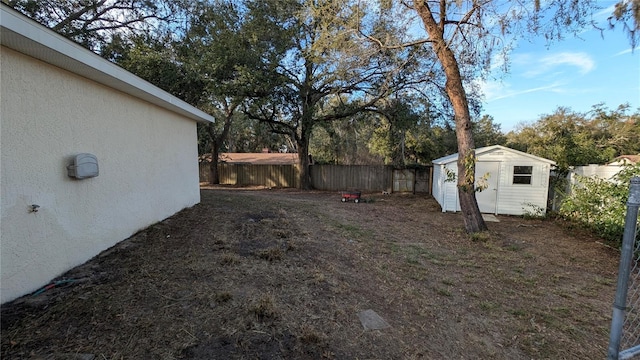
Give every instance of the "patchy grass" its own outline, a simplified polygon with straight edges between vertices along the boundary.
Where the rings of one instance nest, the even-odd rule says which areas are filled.
[[[2,306],[1,358],[54,359],[86,354],[98,359],[222,359],[271,358],[278,359],[351,359],[360,358],[405,359],[467,358],[516,359],[569,358],[600,359],[606,356],[609,323],[617,270],[617,253],[597,243],[598,239],[561,227],[561,223],[502,216],[499,223],[489,223],[490,232],[465,235],[460,215],[440,212],[435,201],[427,196],[394,194],[355,206],[341,203],[339,194],[325,192],[217,190],[202,190],[202,203],[146,229],[59,278],[77,280],[35,296],[27,296]],[[382,330],[364,331],[356,314],[369,308],[379,313],[392,327]]]

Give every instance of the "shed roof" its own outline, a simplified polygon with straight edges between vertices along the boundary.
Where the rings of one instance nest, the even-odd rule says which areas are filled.
[[[481,155],[486,154],[497,151],[507,151],[526,157],[530,158],[537,161],[545,162],[552,165],[556,164],[554,161],[544,158],[533,155],[513,149],[504,146],[498,145],[493,145],[491,146],[483,147],[475,149],[476,157]],[[458,160],[458,153],[448,155],[431,161],[434,165],[438,165],[447,164]]]
[[[0,44],[3,46],[79,75],[86,78],[136,97],[196,121],[205,122],[215,122],[213,117],[116,65],[51,30],[1,3],[0,8]]]

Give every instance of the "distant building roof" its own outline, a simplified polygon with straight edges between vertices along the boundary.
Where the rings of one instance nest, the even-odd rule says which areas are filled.
[[[219,156],[219,161],[231,164],[245,164],[278,165],[289,165],[298,163],[298,153],[221,153]],[[205,154],[200,157],[200,161],[211,162],[211,154]]]
[[[610,165],[635,164],[640,163],[640,155],[620,155],[608,163]]]

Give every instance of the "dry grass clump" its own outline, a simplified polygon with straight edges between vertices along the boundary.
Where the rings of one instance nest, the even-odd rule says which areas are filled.
[[[326,335],[318,331],[313,327],[305,323],[300,330],[299,339],[302,344],[307,345],[314,344],[318,344],[322,343],[326,341]]]
[[[220,257],[220,264],[223,265],[232,265],[237,264],[239,263],[241,258],[236,254],[228,252],[224,252]]]
[[[216,302],[220,303],[224,303],[230,301],[233,297],[232,293],[227,291],[223,291],[215,294],[214,298]]]
[[[491,234],[487,231],[480,231],[482,232],[477,232],[469,234],[470,239],[475,242],[486,242],[491,239]]]
[[[261,295],[256,298],[250,300],[248,311],[251,315],[255,316],[256,319],[260,321],[273,320],[277,319],[279,316],[279,311],[276,305],[276,301],[272,295],[267,293]]]
[[[256,255],[260,258],[271,262],[276,261],[282,260],[284,256],[284,254],[283,250],[279,247],[270,247],[270,248],[263,250],[259,251]]]

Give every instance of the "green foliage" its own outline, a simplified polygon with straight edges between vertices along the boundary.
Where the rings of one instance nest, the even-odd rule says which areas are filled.
[[[306,166],[312,137],[316,128],[322,126],[330,135],[333,128],[322,124],[344,119],[353,119],[365,111],[371,111],[377,101],[387,97],[396,89],[409,82],[413,84],[426,80],[414,65],[417,59],[401,49],[384,51],[376,44],[362,40],[352,29],[359,27],[358,23],[370,9],[357,2],[349,3],[329,1],[266,0],[253,2],[257,9],[258,4],[270,5],[262,11],[249,10],[256,22],[269,27],[266,36],[281,34],[282,41],[276,43],[279,56],[265,59],[263,68],[254,70],[270,69],[264,73],[273,74],[275,80],[266,86],[264,93],[253,98],[245,109],[249,116],[270,125],[272,131],[290,136],[295,144],[303,166],[300,173],[300,186],[304,189],[310,188],[310,174]],[[328,141],[329,146],[337,145],[332,141]],[[404,70],[411,67],[411,71]]]
[[[620,155],[640,153],[640,112],[630,113],[629,105],[620,105],[616,110],[610,110],[599,104],[594,106],[591,112],[585,114],[574,112],[567,108],[560,107],[552,114],[543,116],[533,124],[521,125],[518,130],[507,135],[508,139],[507,146],[555,161],[560,171],[564,171],[571,166],[605,163]]]
[[[376,128],[372,142],[372,148],[378,153],[385,156],[385,163],[397,166],[405,166],[409,162],[406,150],[406,139],[409,129],[416,126],[421,119],[421,114],[417,111],[418,107],[414,107],[406,101],[411,99],[405,99],[401,100],[398,96],[392,99],[384,99],[378,107],[378,114],[382,114],[381,125]]]
[[[635,48],[640,40],[640,32],[637,30],[640,29],[640,0],[619,0],[616,4],[612,16],[608,18],[611,29],[617,25],[621,26],[628,36],[632,48]]]
[[[471,150],[462,158],[462,162],[464,169],[464,178],[462,182],[462,185],[458,185],[459,190],[466,192],[474,192],[484,190],[481,188],[476,189],[475,180],[475,165],[477,161],[475,154],[475,150]]]
[[[488,180],[490,176],[488,172],[484,174],[480,178],[476,179],[473,189],[474,192],[480,192],[488,188],[489,185]],[[445,182],[455,182],[457,179],[457,174],[453,171],[446,167],[444,168],[445,174]],[[463,190],[469,188],[465,185],[462,186]],[[472,179],[475,177],[471,177],[471,181],[475,181]]]
[[[525,202],[523,208],[523,218],[526,219],[543,219],[547,216],[545,208],[529,202]]]
[[[445,182],[455,182],[457,179],[456,173],[448,168],[445,167],[444,169],[446,177],[445,180]]]
[[[181,99],[192,104],[200,104],[202,96],[206,89],[205,79],[193,68],[184,61],[175,61],[175,50],[171,45],[170,34],[157,38],[146,36],[132,36],[128,38],[118,35],[110,43],[101,49],[101,56],[116,63],[123,68]]]
[[[472,130],[474,141],[476,148],[495,145],[505,145],[507,141],[506,136],[502,132],[500,128],[500,124],[494,123],[493,117],[485,115],[479,119],[472,122]]]
[[[58,0],[3,0],[4,3],[57,32],[89,49],[98,52],[116,36],[120,34],[139,35],[151,35],[173,27],[173,31],[179,31],[178,19],[184,14],[185,9],[181,1],[167,0],[113,0],[109,1],[99,0],[84,0],[80,1]]]
[[[629,181],[634,176],[640,176],[640,163],[632,166],[627,166],[610,181],[597,178],[583,177],[578,177],[578,183],[572,187],[571,195],[564,200],[559,211],[560,215],[566,219],[580,224],[605,239],[619,243],[623,235],[627,201],[629,194]]]

